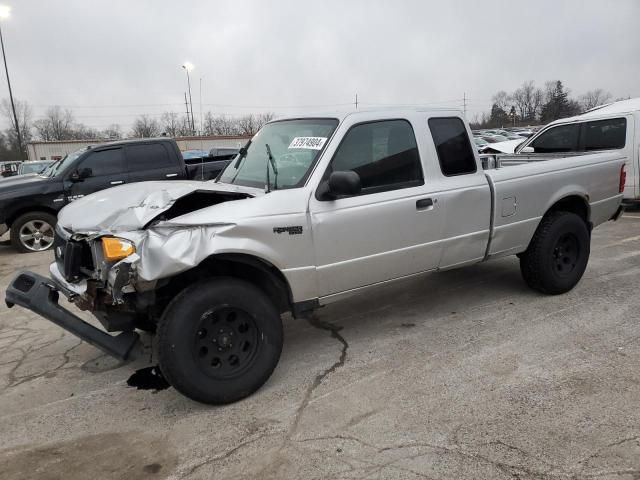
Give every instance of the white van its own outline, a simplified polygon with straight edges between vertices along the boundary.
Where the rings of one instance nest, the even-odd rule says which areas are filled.
[[[547,156],[552,153],[592,152],[610,150],[619,150],[622,155],[626,157],[626,170],[627,174],[624,195],[625,202],[640,202],[640,98],[634,98],[597,107],[583,114],[574,117],[561,119],[550,123],[533,136],[523,142],[515,148],[514,154],[534,155],[542,154]]]

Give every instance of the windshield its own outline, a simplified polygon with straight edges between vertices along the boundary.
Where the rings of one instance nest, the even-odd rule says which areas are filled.
[[[44,170],[50,163],[34,162],[26,162],[21,165],[21,172],[24,174],[34,173],[38,173]]]
[[[41,175],[48,177],[56,177],[62,174],[80,155],[86,151],[86,149],[82,149],[67,155],[62,159],[57,161],[44,170]]]
[[[269,189],[282,189],[299,187],[303,185],[315,162],[326,143],[339,123],[336,119],[319,119],[315,118],[279,121],[267,124],[255,135],[247,149],[244,158],[241,154],[232,160],[223,172],[218,181],[225,183],[262,188],[267,186],[267,168],[269,168]],[[269,145],[275,166],[275,171],[268,157],[266,145]]]

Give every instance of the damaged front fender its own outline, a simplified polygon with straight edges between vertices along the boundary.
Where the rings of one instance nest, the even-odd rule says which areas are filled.
[[[226,223],[191,226],[182,226],[178,225],[164,226],[160,224],[143,231],[119,234],[121,237],[130,240],[136,244],[136,254],[118,264],[118,266],[126,262],[135,268],[136,280],[148,282],[167,277],[180,273],[196,266],[215,252],[214,238],[219,233],[233,228],[235,224]]]

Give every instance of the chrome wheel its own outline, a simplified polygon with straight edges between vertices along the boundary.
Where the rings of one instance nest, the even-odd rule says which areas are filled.
[[[21,244],[27,249],[31,251],[41,251],[46,250],[52,246],[54,241],[54,231],[52,226],[48,222],[41,220],[31,220],[22,225],[19,231],[19,239]]]

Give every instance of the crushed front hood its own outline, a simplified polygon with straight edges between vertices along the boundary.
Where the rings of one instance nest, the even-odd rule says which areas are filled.
[[[77,200],[62,209],[58,217],[58,223],[67,230],[76,233],[89,233],[129,231],[141,229],[175,205],[176,201],[198,191],[201,197],[206,197],[209,192],[214,195],[218,192],[226,198],[222,201],[252,197],[263,193],[260,189],[210,182],[188,181],[161,181],[157,182],[144,182],[124,185],[100,191]],[[204,203],[202,209],[215,203]]]

